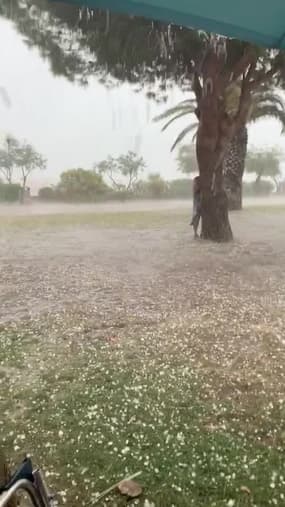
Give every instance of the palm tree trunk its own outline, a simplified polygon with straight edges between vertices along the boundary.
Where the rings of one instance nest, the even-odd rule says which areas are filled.
[[[228,214],[228,200],[225,191],[222,189],[214,194],[211,190],[204,189],[202,196],[202,227],[201,238],[218,242],[226,242],[232,240],[233,236]]]
[[[209,134],[204,132],[203,129],[199,129],[197,136],[197,156],[201,181],[202,206],[201,207],[202,225],[201,238],[218,242],[225,242],[233,240],[233,236],[228,214],[228,201],[226,193],[223,186],[223,163],[218,167],[215,188],[213,192],[213,172],[212,168],[213,152],[209,148],[210,142],[210,138]],[[215,138],[213,144],[217,144]]]
[[[247,127],[243,126],[235,135],[230,144],[225,157],[223,165],[224,179],[224,187],[228,198],[229,208],[231,210],[238,210],[242,209],[242,182],[245,166],[245,162],[247,150],[248,136]]]

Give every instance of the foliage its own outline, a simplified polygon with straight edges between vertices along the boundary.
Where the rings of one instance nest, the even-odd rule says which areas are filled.
[[[167,184],[160,175],[159,173],[153,173],[148,176],[148,179],[146,183],[148,191],[148,192],[151,198],[162,198],[165,194],[167,190]]]
[[[52,201],[57,199],[58,197],[58,193],[57,188],[56,188],[52,186],[47,186],[39,189],[38,196],[40,200],[48,201]]]
[[[43,187],[39,191],[38,196],[40,200],[49,201],[61,200],[90,202],[95,201],[123,201],[131,199],[167,199],[171,198],[184,199],[192,198],[192,180],[187,178],[167,181],[158,173],[149,174],[147,179],[137,181],[133,186],[132,191],[128,191],[120,186],[112,189],[105,184],[100,174],[80,169],[66,171],[61,174],[59,185]]]
[[[168,184],[168,197],[173,198],[178,198],[185,199],[192,198],[192,180],[187,178],[182,178],[184,179],[179,179],[171,180]]]
[[[112,86],[115,80],[128,81],[136,85],[136,89],[142,89],[145,84],[155,84],[156,91],[150,91],[149,96],[159,97],[163,100],[167,86],[179,81],[179,85],[189,90],[191,69],[198,53],[202,50],[205,37],[202,33],[142,18],[118,14],[100,9],[96,10],[80,9],[75,5],[66,5],[55,2],[51,3],[45,0],[26,0],[25,7],[20,0],[2,0],[0,7],[3,15],[13,20],[19,32],[23,34],[29,47],[38,47],[43,58],[48,59],[52,72],[56,75],[62,75],[71,80],[85,84],[90,76],[97,75],[102,82],[108,86]]]
[[[182,145],[179,149],[177,158],[178,166],[179,171],[180,171],[185,174],[189,174],[198,172],[198,168],[196,154],[195,146],[192,144],[188,144],[186,145]]]
[[[163,127],[162,131],[166,130],[173,122],[186,116],[193,116],[195,113],[197,105],[195,98],[185,100],[177,104],[177,105],[166,110],[161,114],[155,117],[154,121],[168,120]],[[173,151],[177,144],[181,142],[185,137],[187,135],[197,129],[197,121],[192,122],[182,130],[175,140],[170,150]]]
[[[285,130],[285,103],[283,97],[279,91],[275,89],[270,89],[267,83],[263,84],[252,95],[252,99],[247,118],[247,123],[253,123],[264,118],[275,118],[281,125],[283,134]],[[196,138],[196,132],[198,128],[198,123],[193,117],[197,112],[197,103],[194,98],[182,101],[175,106],[167,109],[161,114],[155,117],[154,121],[168,120],[163,126],[162,131],[166,130],[171,124],[177,120],[186,116],[189,117],[190,123],[179,133],[171,147],[171,151],[189,134],[194,132],[192,140]],[[228,115],[236,114],[238,108],[241,92],[240,85],[233,83],[226,88],[225,95],[225,108]]]
[[[145,163],[142,157],[140,157],[135,153],[129,150],[128,153],[115,158],[110,156],[107,159],[95,164],[94,168],[101,174],[105,176],[114,189],[129,193],[132,192],[137,181],[139,174],[142,173],[145,167]]]
[[[137,90],[148,86],[148,96],[164,100],[168,87],[176,84],[186,91],[190,89],[193,72],[205,57],[205,48],[210,42],[209,34],[191,29],[127,15],[118,14],[100,9],[89,10],[84,8],[80,9],[75,5],[39,0],[26,0],[25,4],[20,0],[2,0],[0,8],[3,16],[13,20],[18,31],[23,34],[25,42],[31,47],[38,47],[42,57],[49,60],[54,75],[62,75],[71,80],[85,84],[90,76],[97,75],[102,82],[108,86],[114,85],[114,80],[127,81],[134,84]],[[226,70],[230,70],[239,60],[249,44],[228,38]],[[260,60],[259,72],[271,62],[281,63],[283,55],[272,51],[257,49]],[[283,75],[280,71],[277,78],[272,76],[272,81],[282,83]]]
[[[248,153],[246,161],[246,168],[247,172],[252,173],[256,175],[256,183],[260,182],[261,178],[266,177],[270,177],[275,182],[281,173],[280,164],[282,157],[282,153],[276,148],[271,149],[273,150],[268,151],[264,151],[252,150]]]
[[[16,150],[14,163],[16,167],[20,170],[22,183],[22,187],[25,188],[27,183],[27,179],[32,172],[36,170],[44,170],[46,167],[46,161],[43,156],[38,153],[33,147],[33,146],[29,144],[24,142],[23,144],[19,144],[18,148]]]
[[[31,172],[38,170],[42,170],[46,168],[46,160],[34,149],[32,145],[25,142],[22,143],[12,136],[7,136],[6,141],[7,145],[6,149],[2,148],[0,151],[0,172],[7,183],[11,183],[16,171],[20,173],[20,177],[22,182],[22,188],[26,187],[27,180]]]
[[[285,105],[284,98],[280,91],[274,88],[270,88],[266,82],[252,95],[252,103],[251,107],[249,111],[248,122],[255,122],[260,119],[267,118],[272,118],[277,120],[280,124],[282,129],[283,134],[285,130]]]
[[[22,0],[3,0],[0,5],[4,15],[13,19],[16,26],[25,36],[28,44],[38,47],[43,56],[48,57],[53,71],[85,83],[89,75],[96,74],[105,85],[114,85],[114,80],[129,81],[136,84],[138,91],[148,84],[149,97],[165,99],[168,87],[177,84],[182,88],[192,88],[197,101],[196,117],[200,120],[197,135],[197,154],[199,169],[204,187],[202,209],[202,238],[217,241],[229,241],[233,237],[228,216],[228,205],[223,184],[223,170],[226,151],[237,131],[246,124],[250,109],[252,93],[264,83],[268,86],[284,86],[285,70],[285,52],[263,49],[248,43],[182,27],[129,16],[117,15],[108,11],[83,9],[78,12],[77,6],[66,6],[43,0],[26,0],[24,7]],[[236,103],[238,98],[236,84],[242,82],[238,108]]]
[[[135,198],[154,198],[177,199],[188,199],[192,198],[192,180],[187,178],[182,179],[178,179],[166,181],[157,173],[149,175],[149,178],[145,181],[140,180],[137,184],[135,188]]]
[[[246,182],[244,181],[242,186],[243,190],[243,195],[246,197],[264,197],[268,196],[273,192],[274,188],[274,186],[271,181],[265,180],[260,180],[258,183],[254,182]]]
[[[19,199],[20,191],[21,189],[21,185],[13,183],[4,183],[0,182],[0,202],[17,202]]]
[[[86,170],[79,168],[77,169],[73,169],[63,172],[60,177],[60,181],[58,187],[58,193],[61,199],[69,201],[95,201],[101,196],[105,194],[108,189],[103,180],[102,176],[94,171]]]
[[[8,183],[12,183],[12,181],[18,157],[18,150],[20,146],[18,140],[12,136],[6,136],[5,143],[6,141],[6,147],[0,149],[0,173],[4,179]]]

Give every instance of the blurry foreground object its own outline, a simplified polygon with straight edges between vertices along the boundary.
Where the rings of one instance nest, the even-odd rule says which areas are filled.
[[[7,108],[11,107],[11,102],[8,94],[6,90],[3,86],[0,86],[0,96],[3,103]]]
[[[20,492],[26,493],[30,500],[32,505],[36,507],[54,507],[56,503],[47,488],[43,478],[42,472],[38,469],[33,470],[33,467],[30,458],[25,458],[14,474],[11,476],[3,456],[1,456],[0,471],[0,507],[14,507],[18,504],[17,499]]]
[[[91,8],[110,9],[115,11],[153,19],[165,22],[204,30],[208,32],[218,33],[226,36],[241,39],[262,46],[276,48],[285,48],[285,0],[249,0],[241,0],[237,2],[232,2],[228,0],[182,0],[90,0],[67,0],[63,2]]]

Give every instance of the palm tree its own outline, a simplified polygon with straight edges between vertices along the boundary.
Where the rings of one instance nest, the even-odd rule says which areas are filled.
[[[159,115],[154,118],[153,121],[159,121],[169,119],[162,128],[162,131],[165,131],[172,123],[181,118],[185,116],[192,116],[193,120],[190,124],[181,131],[175,140],[171,148],[171,152],[185,137],[185,136],[194,131],[194,136],[198,126],[197,119],[195,115],[197,106],[196,100],[194,98],[188,99],[178,103],[176,106],[169,108]]]
[[[247,152],[248,134],[247,125],[263,118],[269,117],[277,119],[281,124],[283,133],[285,130],[285,104],[279,92],[264,86],[253,94],[251,109],[246,123],[236,134],[229,146],[224,162],[224,186],[228,196],[229,204],[229,209],[236,210],[242,208],[242,182],[245,166],[245,161]],[[158,116],[154,118],[154,121],[168,120],[163,127],[161,131],[165,130],[175,121],[185,116],[192,116],[192,122],[181,131],[171,147],[171,151],[190,133],[194,133],[194,138],[198,125],[195,117],[198,113],[196,107],[197,107],[195,99],[191,98],[183,101],[168,109]],[[230,100],[227,108],[228,114],[231,114],[231,109],[236,107],[239,97],[237,93],[236,101]]]
[[[224,162],[224,185],[229,201],[229,208],[233,210],[240,210],[242,207],[242,182],[245,166],[245,162],[247,153],[248,135],[248,130],[247,125],[255,122],[263,118],[274,118],[278,120],[282,127],[282,134],[285,130],[285,104],[280,94],[273,90],[264,87],[254,93],[252,100],[252,106],[248,117],[248,121],[246,125],[242,126],[230,143]]]

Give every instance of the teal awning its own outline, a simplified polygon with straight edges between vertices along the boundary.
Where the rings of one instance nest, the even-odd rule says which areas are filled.
[[[62,0],[65,2],[93,8],[102,8],[124,13],[150,18],[166,22],[204,30],[248,41],[262,46],[285,49],[285,0]]]

